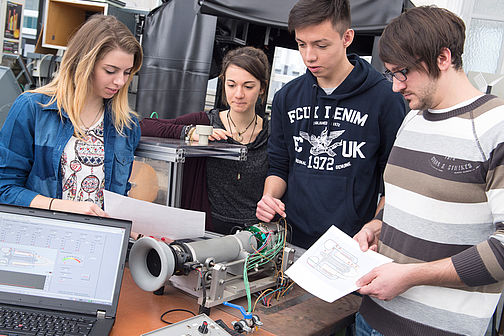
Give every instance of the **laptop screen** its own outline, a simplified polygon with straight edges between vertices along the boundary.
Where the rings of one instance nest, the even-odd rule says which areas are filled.
[[[76,308],[80,301],[85,304],[111,306],[116,303],[119,290],[124,264],[125,243],[129,234],[129,226],[117,226],[103,225],[109,222],[125,222],[123,221],[87,216],[58,213],[35,209],[28,214],[5,212],[0,207],[0,293],[40,298],[58,301],[58,306],[62,305],[61,300],[72,302]],[[42,212],[45,216],[33,215],[37,212]],[[24,212],[26,208],[17,208]]]

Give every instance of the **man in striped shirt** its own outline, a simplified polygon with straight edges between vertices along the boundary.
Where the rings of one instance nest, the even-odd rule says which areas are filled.
[[[393,83],[393,90],[402,93],[412,110],[405,119],[399,131],[384,174],[386,200],[382,215],[367,223],[355,237],[363,250],[372,249],[392,258],[394,262],[376,268],[358,280],[359,292],[365,296],[356,319],[356,335],[484,335],[503,289],[504,265],[504,100],[482,93],[472,86],[462,68],[462,57],[466,27],[461,19],[445,9],[430,6],[410,9],[392,21],[384,31],[378,48],[387,70],[385,74]]]

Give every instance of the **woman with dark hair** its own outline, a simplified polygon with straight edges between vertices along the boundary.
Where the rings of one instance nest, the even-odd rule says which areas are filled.
[[[197,210],[207,210],[207,229],[228,235],[235,226],[241,227],[258,221],[255,215],[256,204],[261,197],[268,166],[266,149],[269,132],[268,121],[257,115],[255,107],[258,100],[264,101],[269,77],[269,63],[266,55],[259,49],[251,47],[241,47],[227,53],[223,60],[222,70],[220,76],[224,87],[222,95],[229,109],[221,111],[214,109],[206,112],[192,113],[173,119],[158,119],[146,118],[141,121],[142,136],[151,136],[198,140],[198,136],[195,132],[195,125],[212,125],[214,129],[209,139],[213,141],[247,146],[248,152],[246,161],[236,161],[213,158],[206,158],[206,185],[193,185],[193,188],[183,188],[182,207]],[[210,208],[205,207],[206,200],[193,201],[207,195]],[[185,173],[184,183],[189,180]],[[211,225],[208,221],[211,217]]]

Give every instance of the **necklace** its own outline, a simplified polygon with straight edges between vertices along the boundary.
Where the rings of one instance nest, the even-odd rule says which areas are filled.
[[[240,143],[243,139],[243,136],[242,136],[250,127],[255,120],[255,124],[257,124],[257,114],[254,114],[254,117],[246,127],[243,131],[239,131],[236,125],[232,119],[230,115],[230,111],[227,112],[228,125],[230,125],[232,124],[237,134],[237,139]]]
[[[83,126],[85,131],[87,131],[97,122],[99,118],[102,114],[103,110],[103,106],[101,106],[92,122],[91,122],[89,126],[86,126],[85,124],[79,116],[79,118]]]
[[[257,124],[257,116],[256,114],[254,126],[252,130],[251,134],[249,138],[249,142],[246,144],[250,144],[252,142],[252,138],[254,134]],[[241,173],[240,168],[237,174],[237,180],[240,180],[241,178]],[[238,167],[240,167],[239,165]]]
[[[255,121],[254,126],[251,133],[249,138],[249,142],[247,143],[251,143],[252,142],[252,138],[254,134],[256,128],[257,122],[257,115],[255,115]]]

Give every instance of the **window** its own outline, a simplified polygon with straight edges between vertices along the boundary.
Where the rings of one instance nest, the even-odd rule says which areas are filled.
[[[35,17],[26,16],[25,14],[24,18],[23,27],[26,28],[36,29],[37,22],[37,18]]]
[[[25,3],[25,9],[29,10],[33,10],[38,11],[39,1],[37,0],[26,0]]]
[[[285,85],[286,83],[300,75],[305,73],[306,69],[300,54],[298,50],[294,50],[281,47],[275,47],[275,52],[272,67],[274,70],[271,74],[269,89],[267,100],[267,109],[268,111],[275,93]]]
[[[467,2],[464,19],[467,27],[466,34],[465,52],[463,56],[464,68],[466,72],[473,71],[494,74],[504,73],[504,14],[504,0],[472,0]]]

